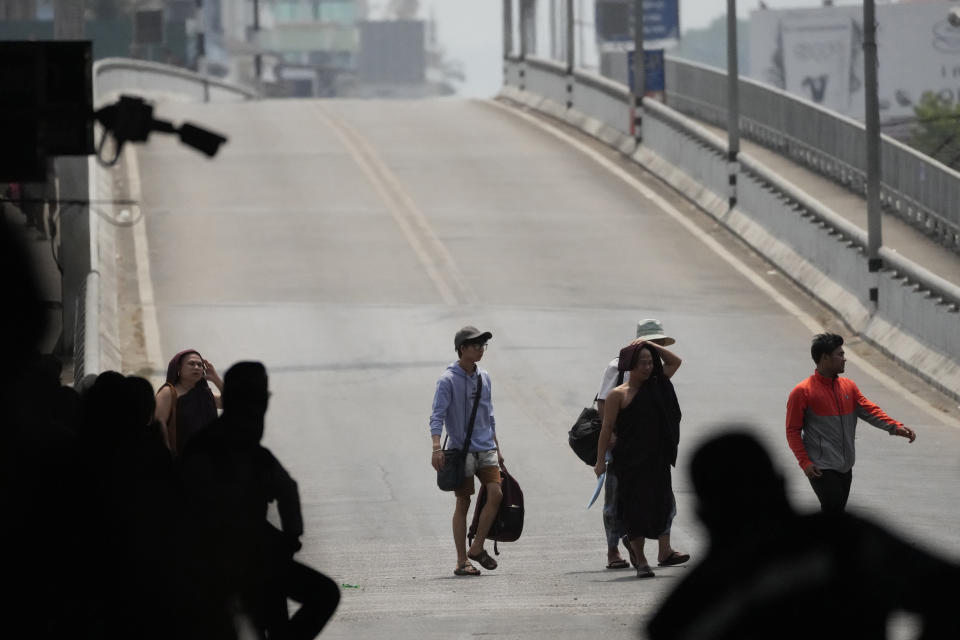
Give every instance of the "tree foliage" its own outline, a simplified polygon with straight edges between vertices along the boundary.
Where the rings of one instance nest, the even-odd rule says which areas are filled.
[[[912,131],[911,146],[947,165],[956,168],[960,165],[960,103],[931,92],[926,92],[915,108],[916,122]]]

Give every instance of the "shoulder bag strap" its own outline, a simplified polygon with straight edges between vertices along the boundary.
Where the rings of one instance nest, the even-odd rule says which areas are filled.
[[[463,451],[463,455],[465,458],[469,451],[475,420],[482,390],[482,375],[478,367],[477,373],[478,377],[477,389],[467,430],[464,442]]]

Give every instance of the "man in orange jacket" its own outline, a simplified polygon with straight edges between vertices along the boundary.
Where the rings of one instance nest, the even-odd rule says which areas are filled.
[[[786,430],[787,441],[817,495],[823,512],[838,512],[844,510],[849,494],[855,457],[854,440],[858,417],[890,434],[905,437],[912,443],[917,436],[913,430],[894,420],[864,396],[852,380],[838,376],[844,372],[845,360],[842,336],[825,333],[814,336],[811,347],[811,355],[816,365],[815,373],[797,385],[790,394],[787,403]]]

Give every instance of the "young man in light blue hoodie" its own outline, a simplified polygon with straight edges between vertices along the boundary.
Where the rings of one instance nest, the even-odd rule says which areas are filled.
[[[439,471],[445,463],[441,435],[445,425],[449,439],[448,448],[463,448],[467,429],[477,390],[478,378],[482,380],[480,397],[466,460],[465,476],[460,487],[455,490],[456,504],[452,524],[457,556],[455,575],[476,576],[481,573],[469,560],[475,560],[488,570],[496,569],[498,563],[484,550],[486,536],[498,510],[502,497],[500,471],[499,467],[503,462],[496,434],[489,373],[478,366],[492,334],[467,325],[455,333],[454,344],[459,359],[448,366],[437,382],[430,421],[432,441],[432,466]],[[467,526],[466,522],[472,495],[475,491],[474,476],[487,488],[487,501],[481,513],[477,534],[470,548],[466,548]]]

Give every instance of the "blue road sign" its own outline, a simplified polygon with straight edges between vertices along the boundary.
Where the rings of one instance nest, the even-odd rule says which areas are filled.
[[[595,21],[598,38],[602,41],[611,42],[633,41],[633,0],[595,0]],[[679,0],[643,0],[644,20],[644,40],[680,39],[679,21]]]
[[[664,49],[644,50],[644,74],[645,94],[665,91]],[[628,71],[629,85],[631,93],[634,91],[635,84],[634,71],[634,51],[627,52],[628,60]]]

